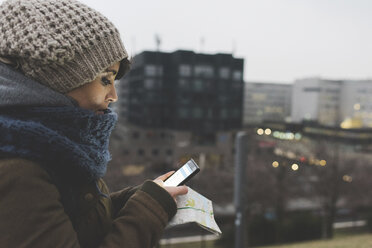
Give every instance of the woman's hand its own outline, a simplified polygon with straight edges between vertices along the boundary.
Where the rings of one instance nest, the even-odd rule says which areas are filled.
[[[178,187],[170,186],[164,186],[164,180],[165,180],[175,172],[176,171],[172,171],[160,176],[153,181],[165,189],[173,198],[176,202],[176,198],[178,195],[182,195],[187,194],[188,190],[189,189],[185,186],[176,186]]]

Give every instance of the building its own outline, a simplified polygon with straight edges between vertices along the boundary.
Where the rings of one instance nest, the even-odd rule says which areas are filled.
[[[372,80],[347,80],[343,82],[343,86],[340,93],[340,99],[342,99],[340,102],[340,113],[341,127],[346,128],[372,128]]]
[[[121,117],[134,125],[145,128],[163,128],[182,131],[190,131],[196,134],[213,136],[218,131],[237,129],[241,127],[242,121],[243,77],[244,60],[235,58],[230,54],[201,54],[190,51],[183,51],[179,50],[171,53],[146,51],[134,57],[132,69],[119,86],[120,101],[117,107]]]
[[[321,78],[309,78],[305,79],[296,80],[293,86],[292,103],[291,120],[294,122],[310,121],[317,122],[322,125],[331,126],[339,125],[341,117],[340,116],[340,94],[342,86],[342,81],[319,79]]]
[[[245,82],[244,93],[244,108],[243,122],[245,125],[254,124],[258,124],[267,121],[277,121],[282,122],[286,120],[290,117],[291,113],[292,84],[261,83],[255,82]]]
[[[368,128],[372,127],[372,80],[328,80],[317,78],[308,78],[295,81],[293,86],[291,118],[293,122],[311,121],[319,123],[321,125],[346,128]]]

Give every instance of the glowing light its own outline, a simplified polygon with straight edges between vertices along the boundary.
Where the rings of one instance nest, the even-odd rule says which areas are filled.
[[[291,168],[292,168],[293,171],[297,171],[299,168],[298,164],[292,164]]]
[[[295,153],[291,151],[288,151],[286,155],[287,155],[287,157],[291,159],[295,159],[296,157]]]
[[[279,164],[277,161],[274,161],[272,164],[273,167],[276,168],[280,165]]]
[[[319,163],[320,166],[326,166],[327,163],[326,160],[320,160]]]
[[[281,149],[277,148],[275,148],[274,151],[275,154],[280,156],[283,155],[283,151]]]
[[[266,130],[265,128],[265,133],[266,135],[270,135],[272,131],[270,130],[272,129],[267,128]]]
[[[343,178],[344,181],[350,183],[351,183],[353,179],[352,178],[352,177],[348,175],[344,175]]]
[[[353,108],[355,109],[353,110],[360,110],[361,106],[359,103],[355,103],[357,104],[354,104]]]
[[[290,132],[286,132],[274,131],[273,134],[274,137],[280,139],[287,140],[291,140],[295,139],[298,140],[302,138],[302,135],[300,133],[296,133],[296,134]]]
[[[280,132],[279,131],[275,131],[274,130],[273,135],[275,138],[279,138],[280,134]]]
[[[264,134],[264,130],[261,128],[260,127],[257,131],[258,136],[259,135],[263,135]]]

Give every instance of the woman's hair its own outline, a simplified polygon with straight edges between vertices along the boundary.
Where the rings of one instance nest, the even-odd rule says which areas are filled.
[[[5,57],[1,57],[0,55],[0,62],[11,66],[16,69],[18,69],[19,66],[19,62],[18,64],[17,61],[13,59]]]
[[[117,81],[118,80],[120,79],[130,71],[132,63],[132,60],[127,59],[129,58],[124,58],[124,59],[120,61],[120,65],[118,73],[116,77]]]

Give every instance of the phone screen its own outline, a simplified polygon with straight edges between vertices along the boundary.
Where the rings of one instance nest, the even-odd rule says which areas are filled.
[[[191,159],[173,174],[164,181],[164,186],[178,186],[183,184],[187,181],[198,172],[200,171],[199,167],[198,166],[193,159]]]

